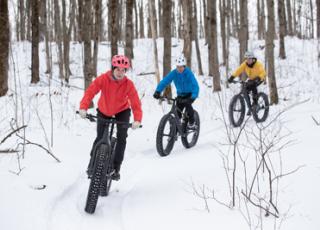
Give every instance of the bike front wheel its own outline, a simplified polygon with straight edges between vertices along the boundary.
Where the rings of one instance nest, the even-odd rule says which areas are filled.
[[[197,143],[200,131],[200,120],[198,112],[195,109],[194,111],[194,118],[195,124],[194,128],[188,128],[187,122],[184,122],[182,128],[184,132],[184,134],[181,138],[182,144],[183,144],[185,148],[190,148],[196,145],[196,143]]]
[[[233,125],[231,126],[237,127],[241,126],[242,122],[244,121],[245,113],[245,101],[244,99],[240,94],[233,96],[229,105],[229,109],[228,112],[230,123]]]
[[[165,114],[160,121],[157,132],[156,141],[156,146],[158,154],[163,157],[169,155],[173,148],[175,142],[176,132],[176,127],[175,118],[170,114]]]
[[[253,106],[253,116],[254,120],[258,123],[263,122],[267,119],[269,112],[269,102],[268,97],[265,93],[261,92],[259,92],[257,98],[257,104]]]
[[[108,196],[111,187],[112,181],[112,173],[114,173],[113,163],[114,157],[114,153],[117,140],[115,137],[112,137],[111,142],[111,151],[108,152],[106,162],[106,176],[103,178],[102,179],[100,187],[100,196]]]
[[[106,163],[106,159],[108,150],[108,146],[104,144],[101,144],[97,149],[96,159],[95,162],[93,172],[90,183],[86,202],[85,209],[86,212],[91,214],[95,212],[96,206],[98,201],[98,197],[100,192],[100,188],[102,179],[106,177],[105,171]]]

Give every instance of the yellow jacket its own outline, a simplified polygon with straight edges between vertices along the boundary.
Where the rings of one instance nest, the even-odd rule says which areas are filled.
[[[261,81],[264,81],[266,77],[266,73],[262,63],[258,61],[256,61],[252,67],[249,67],[246,63],[246,61],[244,61],[232,74],[232,76],[237,77],[242,73],[245,72],[249,79],[253,80],[257,77],[259,77]]]

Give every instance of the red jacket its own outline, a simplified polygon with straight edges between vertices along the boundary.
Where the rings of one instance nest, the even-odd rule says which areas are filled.
[[[112,71],[108,71],[108,72],[101,75],[94,80],[87,89],[80,103],[80,109],[84,109],[87,110],[93,98],[97,93],[101,91],[100,97],[98,101],[98,108],[100,112],[107,116],[112,116],[126,109],[130,108],[133,110],[134,120],[141,122],[142,118],[142,112],[140,100],[137,92],[133,82],[126,77],[120,80],[114,80],[112,77]]]

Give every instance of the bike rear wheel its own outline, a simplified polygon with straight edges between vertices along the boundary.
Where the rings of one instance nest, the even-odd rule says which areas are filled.
[[[106,177],[105,171],[106,163],[105,165],[108,150],[108,146],[104,144],[101,144],[97,149],[95,162],[93,172],[90,183],[86,202],[85,209],[86,212],[91,214],[95,212],[96,207],[98,200],[102,178]]]
[[[265,93],[261,92],[259,93],[258,94],[257,105],[254,105],[252,111],[253,109],[253,116],[254,120],[258,123],[263,122],[267,119],[269,112],[269,102],[268,97]]]
[[[243,97],[239,94],[234,96],[233,96],[229,105],[229,109],[228,112],[230,123],[231,123],[233,127],[237,127],[241,126],[242,122],[244,121],[245,113],[245,101]]]
[[[196,145],[196,143],[197,143],[200,131],[200,120],[198,112],[195,109],[194,112],[195,127],[191,129],[187,127],[188,122],[184,122],[182,127],[184,134],[181,138],[182,144],[183,144],[185,148],[190,148]]]
[[[170,114],[165,114],[160,121],[157,132],[156,141],[156,146],[158,154],[163,157],[169,155],[173,148],[175,140],[176,134],[176,127],[175,118]]]

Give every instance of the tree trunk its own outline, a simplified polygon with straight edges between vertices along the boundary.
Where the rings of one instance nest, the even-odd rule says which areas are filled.
[[[102,16],[102,0],[95,0],[95,15],[94,34],[94,42],[93,61],[93,75],[96,76],[97,76],[97,68],[98,56],[99,46],[101,31],[101,25],[100,27]]]
[[[286,0],[287,16],[288,31],[288,35],[292,36],[293,34],[292,16],[291,1],[292,0]]]
[[[226,65],[227,54],[226,45],[226,11],[226,5],[225,1],[227,0],[221,0],[219,1],[220,11],[220,23],[222,44],[223,62],[223,63],[221,64]]]
[[[162,14],[163,16],[162,7],[162,0],[158,0],[158,14],[159,30],[159,36],[157,37],[163,37],[163,25]],[[166,0],[169,1],[171,0]]]
[[[286,25],[285,16],[285,11],[284,0],[279,0],[278,3],[278,9],[279,27],[279,56],[281,59],[285,59],[286,58],[285,49],[285,41],[284,39],[286,31],[285,30],[285,23]]]
[[[40,0],[32,0],[32,63],[31,68],[32,74],[31,83],[36,83],[40,81],[39,72],[39,3],[38,1]]]
[[[1,30],[0,37],[0,89],[0,97],[5,96],[8,90],[8,77],[9,63],[8,65],[9,53],[10,32],[9,19],[8,0],[0,0],[0,32]]]
[[[205,41],[206,45],[208,43],[209,31],[208,32],[209,20],[208,14],[207,11],[208,13],[207,7],[206,0],[203,0],[203,13],[204,25]]]
[[[240,20],[239,37],[239,45],[240,43],[239,50],[239,62],[242,63],[244,55],[248,48],[248,38],[249,40],[248,33],[248,11],[247,0],[241,0],[240,3]]]
[[[310,9],[310,14],[311,16],[310,21],[311,31],[310,38],[313,39],[314,37],[314,19],[313,8],[313,4],[312,0],[309,1]]]
[[[268,0],[267,2],[268,16],[268,27],[266,37],[266,45],[267,63],[268,81],[270,94],[271,104],[278,104],[278,96],[276,80],[275,76],[274,59],[274,39],[275,33],[274,35],[275,27],[274,29],[275,25],[274,4],[274,0]]]
[[[191,67],[191,63],[192,45],[191,37],[192,35],[191,25],[192,11],[192,0],[183,0],[182,3],[183,14],[183,18],[184,42],[183,53],[185,57],[187,62],[187,66]]]
[[[265,37],[265,6],[264,4],[265,0],[258,0],[257,2],[258,18],[258,39],[264,39]]]
[[[140,30],[139,28],[140,32],[140,38],[145,38],[144,27],[144,16],[143,3],[140,2],[139,11],[139,20]]]
[[[52,72],[52,65],[51,67],[52,59],[51,52],[49,44],[49,36],[48,29],[49,31],[49,26],[47,18],[47,11],[48,10],[44,10],[44,15],[45,35],[45,41],[46,59],[46,74],[50,74],[50,78],[51,78]],[[47,0],[43,0],[43,4],[47,5]],[[46,7],[44,8],[46,9]]]
[[[135,17],[135,21],[134,26],[135,24],[135,29],[134,38],[135,38],[137,39],[139,35],[138,24],[138,9],[137,9],[138,7],[136,1],[137,3],[137,0],[133,0],[134,2],[134,7]]]
[[[118,44],[117,46],[118,38],[118,31],[117,18],[118,0],[110,0],[109,3],[109,10],[108,8],[109,15],[111,15],[109,23],[109,28],[111,28],[111,57],[112,57],[117,54],[118,54]]]
[[[162,20],[164,40],[163,47],[165,47],[163,51],[163,76],[166,76],[171,70],[171,49],[172,45],[171,38],[172,37],[171,32],[171,23],[172,1],[170,0],[165,0],[162,5],[163,9],[163,15]],[[172,97],[171,87],[170,85],[165,89],[164,96],[170,98]]]
[[[31,38],[31,17],[32,7],[31,3],[32,5],[32,0],[28,0],[27,2],[26,0],[26,10],[27,26],[26,24],[27,30],[26,39],[29,41],[33,40]]]
[[[64,66],[63,68],[64,63],[62,45],[62,33],[61,26],[60,9],[59,2],[58,0],[54,0],[54,4],[55,26],[55,36],[57,44],[58,50],[58,54],[59,72],[59,77],[62,79],[64,79]]]
[[[207,6],[208,10],[209,22],[208,29],[209,27],[209,38],[208,42],[209,62],[208,61],[209,67],[209,75],[214,77],[213,78],[213,90],[216,91],[220,91],[221,89],[220,81],[219,64],[218,56],[217,27],[217,17],[216,0],[209,0]]]
[[[25,13],[24,0],[19,0],[19,6],[20,22],[20,26],[19,24],[20,30],[19,30],[20,32],[20,40],[25,40]]]
[[[156,19],[155,0],[148,0],[148,4],[150,23],[152,35],[153,42],[154,60],[156,76],[157,83],[161,82],[160,81],[160,75],[158,61],[158,54],[156,38],[157,38],[156,26],[157,24]]]
[[[318,65],[320,68],[320,0],[316,0],[317,14],[317,31],[318,47]]]
[[[195,42],[197,58],[198,68],[198,73],[199,75],[203,75],[202,63],[201,59],[201,55],[199,46],[198,31],[198,26],[197,13],[197,9],[196,0],[193,0],[193,37],[194,35],[193,39]]]
[[[126,0],[126,25],[125,40],[126,44],[125,49],[125,54],[131,61],[133,58],[133,22],[132,18],[133,10],[133,0]]]
[[[84,70],[85,88],[86,89],[87,89],[91,82],[93,77],[94,77],[92,68],[91,39],[91,32],[90,34],[91,28],[91,15],[92,11],[91,4],[91,0],[85,0],[84,3],[84,19],[83,30],[87,32],[83,34],[83,38],[82,38],[84,45],[84,67],[83,65]]]

